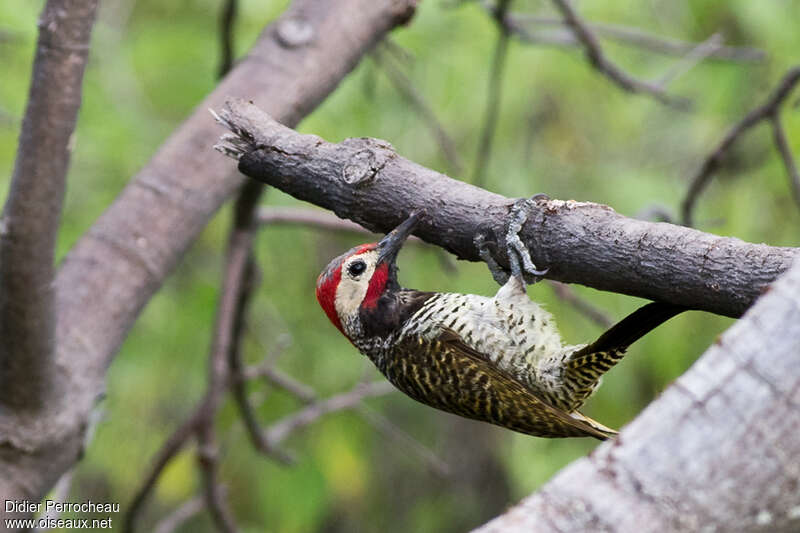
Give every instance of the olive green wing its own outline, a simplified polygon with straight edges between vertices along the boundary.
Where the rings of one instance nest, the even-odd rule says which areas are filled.
[[[427,405],[468,418],[484,421],[516,431],[540,437],[593,437],[604,440],[617,433],[579,413],[570,414],[549,404],[507,373],[493,365],[484,355],[466,345],[455,332],[447,330],[440,337],[432,340],[419,337],[406,337],[395,346],[393,355],[382,369],[389,381],[409,396]]]

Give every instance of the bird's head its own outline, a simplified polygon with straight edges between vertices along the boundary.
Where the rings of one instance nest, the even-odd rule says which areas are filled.
[[[377,310],[379,300],[383,296],[398,290],[396,258],[401,247],[415,227],[421,215],[420,211],[414,213],[379,242],[359,245],[332,260],[317,279],[316,296],[321,306],[333,324],[344,334],[352,340],[358,329],[362,313]]]

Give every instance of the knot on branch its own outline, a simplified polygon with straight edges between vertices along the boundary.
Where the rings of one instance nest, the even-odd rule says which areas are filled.
[[[346,139],[342,144],[360,148],[351,155],[342,169],[341,178],[346,184],[353,186],[360,186],[365,185],[372,181],[379,172],[383,169],[390,159],[396,155],[392,146],[388,142],[370,138]]]
[[[276,32],[277,41],[285,48],[295,48],[300,47],[309,43],[313,40],[314,34],[314,29],[307,19],[298,16],[285,19],[278,24]]]

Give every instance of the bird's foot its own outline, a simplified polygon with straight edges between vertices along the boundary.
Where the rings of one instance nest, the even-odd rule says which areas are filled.
[[[538,194],[528,199],[520,199],[514,203],[509,214],[510,218],[505,237],[508,257],[512,276],[531,284],[536,282],[547,273],[548,269],[539,270],[533,262],[529,250],[519,237],[519,233],[527,220],[533,204],[537,199],[548,198],[546,194]]]
[[[500,285],[504,285],[510,277],[508,272],[502,268],[494,258],[489,248],[489,242],[496,247],[496,242],[487,239],[488,230],[480,230],[475,236],[473,240],[476,247],[481,258],[487,265],[491,273],[494,280]]]
[[[533,202],[547,196],[543,194],[538,194],[529,199],[521,199],[514,203],[509,214],[510,217],[505,236],[506,251],[510,267],[510,276],[518,279],[522,282],[531,284],[536,282],[547,273],[548,269],[539,270],[533,262],[527,247],[519,237],[519,233],[527,219]],[[500,266],[494,258],[489,249],[490,243],[496,246],[494,241],[487,240],[487,231],[481,231],[475,236],[474,241],[480,256],[487,264],[495,281],[502,285],[508,281],[509,273]]]

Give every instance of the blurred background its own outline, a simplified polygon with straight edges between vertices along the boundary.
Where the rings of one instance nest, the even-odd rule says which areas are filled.
[[[728,45],[754,47],[767,54],[763,62],[705,60],[669,84],[669,92],[693,99],[692,112],[677,111],[646,96],[625,93],[591,68],[580,49],[509,42],[494,140],[482,186],[512,198],[544,192],[555,198],[601,202],[628,216],[643,216],[655,206],[676,216],[692,175],[734,122],[762,102],[787,69],[800,61],[800,3],[789,1],[650,0],[642,2],[585,0],[573,3],[587,20],[633,27],[657,35],[699,43],[720,32]],[[595,441],[537,439],[440,413],[396,393],[367,401],[365,409],[331,414],[289,437],[284,446],[297,460],[286,467],[253,451],[234,404],[227,399],[218,417],[223,457],[220,476],[234,513],[243,531],[463,531],[482,523],[536,489],[562,467],[595,448]],[[218,0],[110,0],[102,2],[86,77],[58,252],[61,258],[172,131],[216,85],[219,62]],[[479,3],[426,0],[410,25],[391,34],[393,45],[366,59],[299,128],[332,141],[364,136],[387,139],[405,157],[466,181],[473,181],[498,27]],[[121,502],[124,512],[159,447],[194,407],[205,389],[207,357],[230,217],[229,206],[216,217],[142,315],[111,367],[95,434],[74,475],[68,499]],[[316,276],[332,257],[369,237],[310,228],[264,227],[256,244],[261,283],[252,304],[244,346],[249,363],[273,356],[276,367],[324,397],[347,391],[360,381],[380,379],[376,370],[331,326],[313,298]],[[724,166],[699,200],[694,223],[701,230],[774,245],[798,246],[800,218],[767,122],[739,138]],[[623,426],[689,366],[732,321],[692,311],[674,319],[634,345],[625,360],[609,374],[583,412],[613,427]],[[6,0],[0,4],[0,190],[5,196],[27,93],[42,0]],[[402,284],[419,289],[492,294],[497,288],[484,265],[456,262],[432,246],[408,245],[399,258]],[[200,478],[190,446],[166,469],[139,522],[142,532],[200,492]],[[602,328],[541,282],[528,292],[554,314],[567,343],[589,342]],[[604,39],[607,56],[641,79],[657,79],[681,60]],[[235,30],[237,56],[245,53],[263,26],[282,12],[288,1],[241,0]],[[250,391],[259,398],[259,420],[266,426],[303,407],[291,394],[254,382]],[[408,98],[397,77],[398,70],[424,98],[451,139],[460,161],[444,155],[427,118]],[[617,321],[641,304],[641,300],[575,286],[573,291]],[[800,153],[800,117],[797,94],[784,107],[782,118],[794,153]],[[512,11],[550,17],[556,15],[548,1],[516,0]],[[213,531],[208,514],[199,511],[179,531]],[[300,206],[296,200],[270,189],[264,201],[272,206]]]

